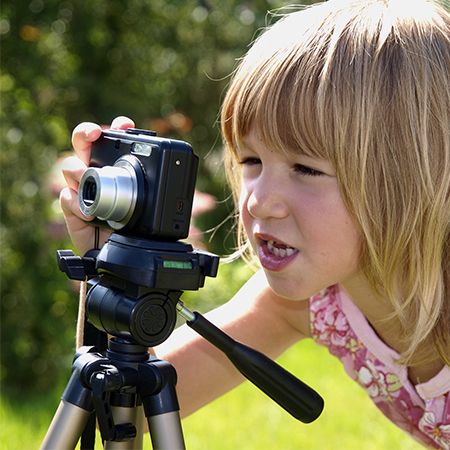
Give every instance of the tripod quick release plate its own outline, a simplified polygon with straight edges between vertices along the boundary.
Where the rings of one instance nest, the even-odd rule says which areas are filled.
[[[106,274],[125,280],[136,285],[151,288],[178,290],[196,290],[203,286],[205,277],[216,277],[220,258],[216,255],[205,251],[193,250],[191,245],[180,242],[156,241],[126,236],[114,233],[97,256],[96,268],[99,275]]]
[[[100,275],[110,275],[117,278],[142,287],[180,290],[196,290],[203,286],[205,277],[216,277],[220,257],[206,251],[194,250],[190,244],[180,242],[154,241],[123,236],[114,232],[101,251],[90,251],[83,257],[77,256],[70,250],[57,250],[58,268],[71,279],[78,280],[84,280]]]

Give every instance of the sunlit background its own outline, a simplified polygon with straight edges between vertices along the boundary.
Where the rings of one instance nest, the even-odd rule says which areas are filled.
[[[201,160],[197,185],[198,190],[209,195],[198,195],[195,242],[220,255],[232,253],[234,246],[229,193],[224,181],[219,130],[217,120],[221,99],[236,61],[245,51],[260,29],[274,19],[267,13],[289,3],[275,0],[171,0],[85,1],[33,0],[2,2],[0,16],[1,62],[0,88],[1,96],[1,229],[1,413],[0,440],[4,449],[37,448],[44,435],[70,371],[73,354],[77,307],[77,286],[58,271],[55,260],[55,249],[70,247],[58,201],[62,181],[59,169],[60,160],[70,151],[71,130],[80,121],[93,121],[106,126],[116,115],[126,115],[134,119],[138,127],[156,130],[161,136],[178,138],[190,142]],[[387,422],[370,403],[363,392],[343,375],[340,364],[311,343],[300,343],[283,356],[280,362],[321,392],[328,404],[322,419],[308,426],[296,422],[248,383],[184,421],[187,446],[192,449],[418,449],[410,439]],[[208,281],[205,289],[186,295],[187,304],[204,311],[227,300],[251,273],[240,263],[221,267],[218,279]]]

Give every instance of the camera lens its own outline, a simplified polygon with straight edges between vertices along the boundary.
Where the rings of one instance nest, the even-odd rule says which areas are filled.
[[[94,177],[88,177],[85,181],[83,187],[82,197],[84,204],[90,206],[94,203],[97,193],[97,185],[95,181]]]
[[[137,198],[137,179],[135,171],[132,165],[127,160],[121,159],[112,166],[105,166],[101,168],[88,168],[83,175],[79,187],[79,203],[81,211],[87,216],[95,216],[100,219],[107,221],[110,226],[114,229],[119,229],[124,227],[130,219],[135,207]]]

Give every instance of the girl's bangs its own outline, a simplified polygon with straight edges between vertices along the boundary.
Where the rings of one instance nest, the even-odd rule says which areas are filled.
[[[324,134],[325,127],[321,115],[318,80],[319,76],[315,71],[318,67],[310,69],[302,61],[292,64],[291,58],[279,57],[275,56],[262,62],[258,67],[241,67],[234,79],[225,99],[222,111],[222,130],[227,147],[234,155],[252,128],[269,148],[286,154],[303,155],[326,159],[330,158]]]

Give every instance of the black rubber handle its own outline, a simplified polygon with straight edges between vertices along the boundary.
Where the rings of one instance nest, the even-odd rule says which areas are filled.
[[[321,396],[315,391],[300,380],[263,354],[247,346],[236,341],[219,329],[197,312],[194,312],[195,318],[186,324],[193,329],[207,340],[226,354],[229,359],[242,374],[294,417],[305,423],[309,423],[318,418],[324,408],[324,402]]]

